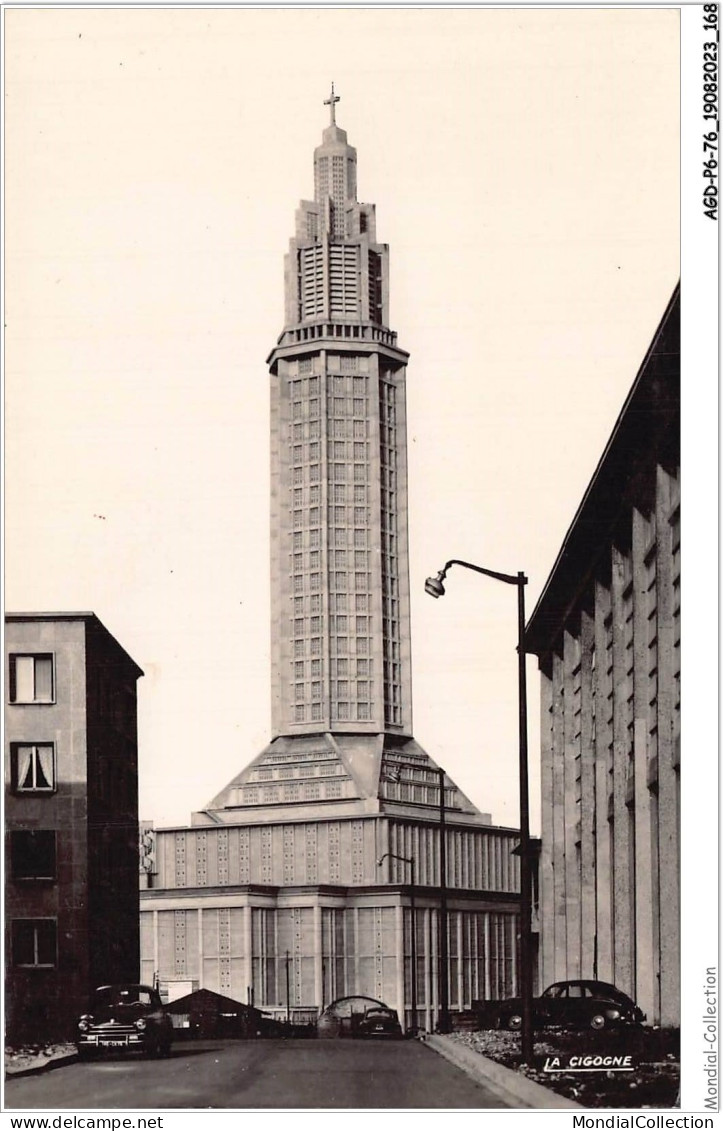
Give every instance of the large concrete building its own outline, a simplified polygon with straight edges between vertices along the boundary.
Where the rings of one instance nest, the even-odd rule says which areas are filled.
[[[515,830],[497,828],[437,767],[413,737],[407,516],[406,353],[389,327],[389,250],[377,241],[375,207],[357,201],[357,154],[334,119],[337,99],[331,90],[329,123],[314,154],[314,200],[301,201],[285,267],[285,327],[270,357],[271,443],[272,738],[268,746],[193,818],[192,828],[158,830],[145,865],[149,886],[141,898],[143,976],[170,989],[203,987],[271,1009],[285,1009],[288,971],[290,1003],[296,1011],[313,1011],[344,994],[367,994],[392,1004],[409,1025],[411,1005],[411,900],[416,901],[416,985],[420,1024],[434,1025],[440,1005],[440,812],[443,800],[447,830],[449,1001],[452,1009],[468,1008],[473,1000],[515,991],[519,877]]]
[[[9,1041],[71,1037],[75,1018],[85,1009],[90,988],[117,980],[137,980],[139,968],[138,827],[136,681],[143,673],[92,612],[50,614],[7,614],[5,620],[7,705],[5,730],[6,942],[6,1030]]]
[[[646,356],[527,627],[526,649],[538,655],[542,681],[542,722],[541,980],[546,983],[565,978],[594,978],[612,982],[635,998],[651,1022],[670,1027],[679,1025],[680,901],[679,810],[680,798],[680,512],[679,443],[680,403],[680,305],[676,290]]]

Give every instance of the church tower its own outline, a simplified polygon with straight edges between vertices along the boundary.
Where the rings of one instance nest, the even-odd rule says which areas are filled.
[[[442,1011],[445,985],[451,1010],[469,1009],[474,999],[515,994],[519,877],[518,832],[495,826],[435,764],[413,737],[407,525],[406,354],[389,325],[389,250],[377,241],[374,205],[357,202],[356,152],[335,120],[338,98],[331,87],[329,123],[314,154],[314,199],[301,201],[285,265],[285,326],[269,358],[271,409],[271,557],[272,739],[186,827],[150,831],[141,902],[142,975],[173,997],[201,988],[257,1005],[278,1017],[309,1021],[336,999],[370,997],[396,1008],[404,1026],[433,1028]]]
[[[285,328],[268,361],[271,371],[272,467],[272,727],[275,735],[303,734],[321,730],[334,734],[411,734],[410,624],[406,508],[406,463],[405,375],[408,355],[397,347],[395,334],[389,328],[389,248],[377,242],[374,205],[357,203],[356,151],[335,121],[336,95],[330,96],[331,122],[314,154],[315,200],[301,202],[285,266]]]
[[[314,154],[314,200],[301,200],[285,264],[285,327],[269,357],[271,409],[271,615],[272,743],[208,807],[214,811],[267,803],[335,802],[369,811],[386,802],[413,802],[438,810],[440,803],[437,768],[412,738],[411,643],[407,511],[406,352],[398,347],[396,333],[389,328],[389,247],[377,242],[375,205],[357,201],[357,153],[336,121],[337,96],[331,86],[329,123]],[[479,817],[477,809],[448,781],[444,804]]]

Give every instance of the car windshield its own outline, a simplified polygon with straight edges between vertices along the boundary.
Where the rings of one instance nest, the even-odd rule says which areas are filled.
[[[331,1003],[324,1012],[326,1016],[334,1016],[338,1018],[347,1017],[357,1014],[364,1014],[371,1008],[379,1008],[381,1004],[373,999],[359,996],[343,998]]]
[[[111,986],[98,989],[95,993],[93,1001],[95,1008],[106,1008],[122,1006],[149,1006],[153,1004],[153,997],[150,990],[141,986]]]
[[[558,998],[563,996],[565,988],[564,984],[553,984],[545,990],[542,996],[546,998]]]

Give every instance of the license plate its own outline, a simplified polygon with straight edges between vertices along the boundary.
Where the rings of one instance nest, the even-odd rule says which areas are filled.
[[[101,1038],[100,1043],[105,1046],[112,1047],[126,1047],[128,1042],[127,1038],[123,1039],[105,1039]]]

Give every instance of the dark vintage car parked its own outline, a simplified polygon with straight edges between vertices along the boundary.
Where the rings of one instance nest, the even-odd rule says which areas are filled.
[[[533,1023],[536,1028],[557,1026],[569,1028],[589,1028],[595,1030],[642,1024],[646,1017],[630,997],[610,983],[591,980],[568,980],[552,984],[538,997],[533,999]],[[483,1026],[495,1025],[500,1028],[520,1029],[522,1022],[522,1005],[520,997],[501,1001],[474,1003]]]
[[[402,1031],[397,1012],[385,1006],[370,1006],[359,1020],[356,1026],[356,1037],[383,1037],[398,1038],[402,1036]]]
[[[397,1013],[380,1000],[361,996],[349,996],[337,999],[323,1010],[317,1022],[317,1034],[318,1038],[339,1037],[402,1036],[402,1032]]]
[[[76,1041],[79,1056],[87,1058],[102,1050],[135,1050],[158,1056],[169,1054],[173,1039],[173,1028],[171,1018],[163,1009],[159,993],[155,988],[139,984],[124,983],[98,987],[92,996],[88,1013],[82,1015],[78,1021]]]

